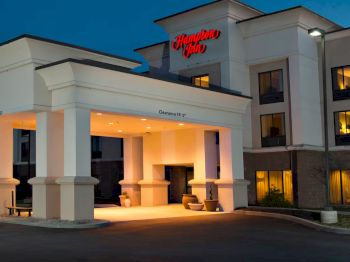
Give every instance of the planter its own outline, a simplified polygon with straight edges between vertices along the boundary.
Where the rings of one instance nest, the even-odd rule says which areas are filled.
[[[215,212],[217,208],[218,204],[218,200],[205,200],[204,202],[206,210],[210,212]]]
[[[189,208],[192,210],[197,211],[201,211],[203,209],[204,205],[205,204],[199,203],[188,203]]]
[[[182,201],[182,203],[185,208],[185,209],[189,209],[189,207],[188,203],[198,203],[198,200],[196,195],[188,194],[183,194]]]
[[[129,208],[131,205],[131,201],[128,197],[127,200],[126,198],[124,203],[126,208]]]
[[[124,207],[125,205],[126,195],[119,195],[120,202],[120,206]]]
[[[321,213],[321,223],[326,224],[334,224],[338,222],[338,216],[337,211],[332,211],[322,210]]]

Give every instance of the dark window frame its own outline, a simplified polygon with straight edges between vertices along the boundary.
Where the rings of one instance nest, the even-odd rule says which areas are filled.
[[[194,76],[191,77],[191,84],[195,86],[205,88],[209,88],[210,86],[210,76],[208,72],[207,74],[203,74]],[[195,85],[195,79],[197,78],[201,78],[203,77],[208,77],[209,81],[208,83],[208,87],[204,86],[202,86],[202,80],[200,80],[200,85],[198,86],[199,85]]]
[[[276,112],[278,113],[274,113],[268,114],[260,115],[260,130],[261,140],[260,138],[261,143],[261,147],[271,147],[286,146],[286,127],[285,112]],[[273,116],[278,114],[282,114],[283,116],[283,123],[284,135],[276,136],[263,137],[263,131],[262,124],[262,120],[264,116]],[[264,140],[271,139],[269,140],[273,139],[273,138],[282,140],[283,141],[277,144],[279,145],[264,145]]]
[[[344,69],[347,68],[349,68],[350,70],[350,65],[344,65],[342,66],[332,67],[331,70],[331,77],[332,91],[333,101],[345,100],[350,99],[350,89],[341,90],[335,88],[335,78],[334,73],[333,75],[334,70],[342,69],[343,71],[343,85],[345,82],[344,73]]]
[[[258,74],[259,96],[259,103],[260,105],[265,104],[279,103],[283,103],[284,101],[284,82],[283,69],[281,68],[282,69],[277,69],[268,71],[260,72]],[[260,79],[261,75],[265,74],[269,74],[270,80],[270,85],[272,82],[272,73],[274,72],[281,72],[281,81],[282,85],[281,87],[281,91],[275,92],[271,92],[266,94],[262,94],[262,90],[261,83]],[[271,97],[272,95],[272,99]]]
[[[338,134],[337,125],[338,127],[337,120],[339,123],[339,114],[341,113],[345,113],[349,112],[350,114],[350,110],[346,110],[344,111],[337,111],[333,113],[334,121],[334,131],[335,145],[338,146],[350,145],[350,133],[348,134],[343,135],[339,134],[338,136],[337,132]],[[338,113],[338,119],[336,116]],[[346,124],[347,126],[347,123]],[[350,126],[350,123],[349,124]]]
[[[91,159],[94,160],[98,159],[102,159],[102,138],[98,136],[91,136]],[[99,150],[95,150],[94,146],[96,141],[96,140],[100,140],[98,142],[98,146]]]

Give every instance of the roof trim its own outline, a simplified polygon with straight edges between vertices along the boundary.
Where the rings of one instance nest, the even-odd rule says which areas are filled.
[[[134,72],[127,68],[119,66],[112,65],[107,63],[100,62],[92,60],[81,60],[70,58],[58,61],[44,65],[36,67],[35,70],[40,70],[58,65],[70,62],[89,66],[96,67],[109,70],[116,71],[124,73],[152,79],[172,83],[187,86],[203,90],[225,94],[229,95],[248,99],[252,99],[252,97],[240,94],[232,90],[220,87],[216,87],[211,89],[199,87],[195,86],[191,84],[179,81],[162,78],[138,73]]]
[[[224,1],[225,0],[214,0],[214,1],[209,3],[200,5],[177,13],[164,17],[154,20],[154,23],[158,23],[159,22],[176,16],[193,11],[194,10],[207,6],[209,6],[216,3]],[[236,3],[246,7],[262,14],[264,14],[264,12],[244,3],[240,2],[235,0]]]
[[[134,49],[135,53],[136,52],[140,50],[152,47],[163,44],[165,44],[169,43],[169,40],[166,40],[164,41],[152,44],[138,48]]]
[[[345,27],[347,28],[341,28],[333,31],[327,32],[326,31],[326,35],[340,32],[345,31],[350,29],[350,27]]]
[[[238,24],[249,21],[273,15],[278,14],[285,12],[292,11],[292,10],[301,8],[331,23],[338,27],[342,28],[343,27],[339,25],[333,21],[313,11],[312,10],[301,5],[296,6],[285,9],[276,11],[271,13],[263,14],[262,15],[238,21],[235,23]]]
[[[23,34],[16,37],[0,43],[0,47],[18,40],[23,38],[27,38],[40,41],[58,45],[72,48],[77,49],[88,52],[112,58],[123,60],[141,65],[143,63],[139,61],[134,59],[127,58],[120,56],[107,53],[93,49],[80,46],[55,40],[29,34]]]

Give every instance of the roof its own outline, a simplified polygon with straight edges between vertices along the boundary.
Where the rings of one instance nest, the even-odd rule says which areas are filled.
[[[208,91],[213,92],[221,93],[233,96],[250,99],[252,97],[243,95],[233,90],[228,89],[221,87],[214,86],[209,89],[208,88],[198,87],[191,84],[175,80],[162,77],[144,74],[134,72],[127,68],[106,63],[96,61],[87,59],[83,60],[70,58],[58,61],[44,65],[36,67],[36,70],[39,70],[70,62],[90,66],[96,67],[104,69],[116,71],[129,74],[153,79],[173,83],[178,84]]]
[[[296,6],[289,8],[281,10],[279,10],[275,12],[264,14],[262,14],[262,15],[250,18],[235,22],[238,23],[236,24],[242,23],[269,16],[282,13],[285,12],[291,11],[296,9],[300,9],[300,8],[305,10],[329,22],[330,23],[334,24],[336,26],[341,28],[343,26],[341,26],[330,20],[329,19],[324,17],[313,11],[312,10],[305,7],[301,5],[297,6]]]
[[[142,64],[140,61],[116,55],[111,54],[96,50],[76,45],[58,41],[42,37],[29,34],[24,34],[22,35],[21,35],[1,43],[0,42],[0,47],[7,44],[11,43],[20,39],[25,38],[36,40],[49,43],[58,45],[72,48],[82,50],[88,52],[93,53],[104,56],[118,59],[128,61],[133,63]]]
[[[165,41],[164,41],[152,44],[138,48],[134,49],[134,51],[138,51],[144,49],[152,47],[163,44],[167,44],[169,41],[167,40]]]
[[[192,11],[203,7],[212,5],[219,2],[223,1],[225,0],[213,0],[215,1],[206,4],[200,5],[190,9],[185,10],[181,12],[180,12],[155,20],[153,21],[156,23],[160,21],[165,20],[169,18],[177,16],[182,14],[187,13]],[[234,0],[234,2],[235,2],[250,9],[260,13],[262,14],[265,13],[249,5],[243,3],[239,1]]]

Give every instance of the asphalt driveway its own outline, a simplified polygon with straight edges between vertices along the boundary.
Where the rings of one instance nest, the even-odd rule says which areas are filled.
[[[140,221],[116,223],[109,227],[97,229],[81,230],[51,229],[5,224],[0,223],[0,261],[127,261],[350,261],[350,236],[338,235],[316,231],[297,224],[277,219],[230,214],[224,214],[219,216],[204,216]]]

